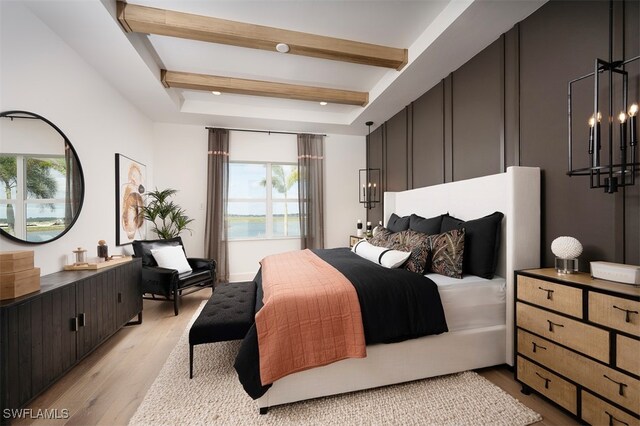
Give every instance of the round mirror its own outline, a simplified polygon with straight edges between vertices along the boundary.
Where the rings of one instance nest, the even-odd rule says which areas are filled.
[[[84,180],[81,166],[77,155],[71,143],[61,130],[42,116],[27,111],[7,111],[0,113],[0,235],[16,241],[33,244],[44,243],[58,239],[72,227],[78,217],[82,206],[84,194]]]

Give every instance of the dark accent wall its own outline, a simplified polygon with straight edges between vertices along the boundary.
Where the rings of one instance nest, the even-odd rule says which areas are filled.
[[[592,71],[595,57],[608,59],[608,1],[556,1],[552,0],[507,32],[465,64],[373,131],[368,143],[368,167],[383,167],[383,189],[396,191],[498,173],[513,165],[536,166],[542,168],[542,224],[541,265],[553,267],[553,256],[550,250],[551,241],[559,236],[568,235],[578,238],[584,246],[581,269],[588,270],[591,259],[640,264],[640,175],[636,184],[611,196],[598,189],[589,189],[588,177],[567,177],[567,82]],[[640,3],[636,0],[615,1],[615,30],[621,33],[614,38],[614,58],[638,56],[640,49]],[[590,82],[575,88],[574,109],[575,122],[573,130],[577,146],[574,161],[587,163],[586,141],[588,136],[587,121],[592,109],[592,90]],[[640,60],[627,67],[631,100],[640,101]],[[369,211],[369,220],[375,223],[382,218],[383,205]],[[621,32],[624,17],[624,38]]]

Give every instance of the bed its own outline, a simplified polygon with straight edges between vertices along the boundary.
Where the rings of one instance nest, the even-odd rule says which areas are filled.
[[[261,413],[266,413],[269,407],[308,399],[388,385],[501,364],[513,365],[513,320],[514,270],[539,267],[540,254],[540,169],[527,167],[509,167],[505,173],[399,192],[385,192],[384,197],[384,218],[386,223],[392,212],[402,217],[414,213],[424,217],[432,217],[446,212],[460,219],[470,220],[498,211],[504,213],[500,237],[500,249],[495,278],[490,280],[469,276],[456,280],[438,276],[430,277],[437,283],[450,332],[387,344],[367,345],[365,358],[350,358],[327,365],[291,374],[275,381],[269,389],[256,401]],[[479,303],[465,305],[471,298]]]

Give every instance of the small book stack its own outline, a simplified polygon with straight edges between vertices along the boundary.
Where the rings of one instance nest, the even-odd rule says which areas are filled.
[[[16,298],[29,293],[35,292],[40,290],[40,268],[34,267],[34,251],[24,250],[26,251],[8,251],[0,252],[0,300],[11,299]]]

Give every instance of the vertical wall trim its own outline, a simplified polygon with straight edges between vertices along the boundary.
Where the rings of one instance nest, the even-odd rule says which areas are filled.
[[[501,42],[500,57],[500,62],[499,66],[500,70],[500,91],[499,98],[500,107],[499,105],[500,114],[499,137],[499,145],[500,143],[499,152],[499,171],[502,173],[506,171],[506,148],[505,144],[506,122],[506,113],[505,109],[506,101],[505,97],[506,91],[505,87],[506,83],[505,77],[506,71],[506,63],[505,59],[506,53],[506,49],[505,34],[503,33],[500,37]]]
[[[388,187],[387,182],[387,172],[388,168],[387,161],[387,121],[381,126],[382,150],[382,162],[381,160],[382,167],[382,171],[381,169],[382,174],[381,179],[384,183],[384,190],[386,191]]]
[[[414,189],[413,168],[413,157],[414,159],[413,150],[413,102],[406,107],[406,160],[407,168],[406,166],[407,176],[407,189]]]
[[[503,113],[504,117],[504,155],[505,167],[520,165],[520,78],[519,32],[520,28],[518,23],[504,35],[504,109]]]
[[[444,79],[444,94],[443,98],[444,102],[443,106],[444,128],[444,160],[445,182],[450,182],[454,180],[454,174],[453,151],[454,144],[453,125],[453,72]]]
[[[516,49],[515,53],[516,69],[515,75],[516,95],[517,99],[516,100],[514,111],[516,115],[517,129],[515,133],[517,139],[514,144],[516,166],[521,166],[521,116],[520,112],[521,108],[521,72],[520,65],[521,67],[520,54],[521,50],[520,23],[515,24]]]

